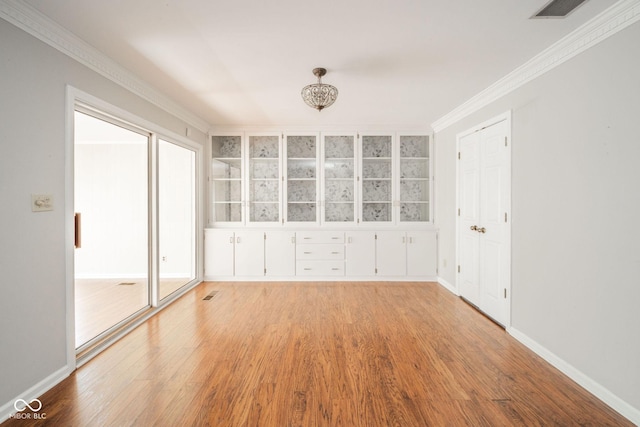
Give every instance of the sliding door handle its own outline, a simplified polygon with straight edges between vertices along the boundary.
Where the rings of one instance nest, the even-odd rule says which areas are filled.
[[[81,213],[75,213],[74,218],[74,244],[75,248],[81,248]]]

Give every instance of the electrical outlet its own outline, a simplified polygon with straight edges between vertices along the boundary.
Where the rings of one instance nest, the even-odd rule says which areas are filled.
[[[53,199],[51,195],[45,194],[32,194],[31,197],[32,201],[31,206],[33,212],[52,211],[53,209]]]
[[[167,257],[166,256],[162,256],[161,258],[162,262],[166,262],[167,261]]]

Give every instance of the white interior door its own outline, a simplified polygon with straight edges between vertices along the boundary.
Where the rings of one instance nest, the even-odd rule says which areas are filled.
[[[473,133],[461,139],[459,145],[459,228],[458,232],[459,240],[458,283],[460,294],[476,306],[480,306],[480,295],[478,275],[479,263],[479,234],[476,230],[479,223],[479,137],[478,133]]]
[[[459,264],[458,284],[461,296],[480,308],[485,313],[502,325],[507,325],[509,314],[508,291],[510,287],[510,239],[508,226],[510,158],[508,142],[509,120],[502,120],[459,139],[459,206],[460,210],[458,223],[459,253]]]

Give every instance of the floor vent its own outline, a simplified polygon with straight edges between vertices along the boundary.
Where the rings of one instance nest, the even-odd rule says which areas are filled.
[[[134,282],[122,282],[117,285],[119,286],[131,286],[137,284]]]
[[[567,16],[587,0],[553,0],[548,3],[539,11],[531,18],[563,18]]]
[[[219,292],[217,291],[212,291],[212,292],[203,298],[203,300],[210,300]]]

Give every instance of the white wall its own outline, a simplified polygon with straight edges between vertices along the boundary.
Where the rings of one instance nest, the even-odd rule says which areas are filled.
[[[637,225],[640,208],[640,88],[640,24],[636,23],[599,44],[436,135],[436,221],[440,229],[439,274],[448,283],[455,284],[455,214],[456,134],[512,108],[512,327],[630,406],[632,414],[640,414],[640,246],[640,229]]]
[[[69,223],[64,214],[65,199],[72,196],[65,193],[65,88],[69,84],[180,135],[184,134],[187,124],[92,71],[0,18],[0,158],[0,246],[0,408],[12,407],[14,398],[67,368],[65,241],[70,232],[65,227]],[[53,195],[54,211],[32,214],[29,195],[33,193],[46,193]],[[205,135],[192,128],[191,139],[200,144],[206,143]]]

